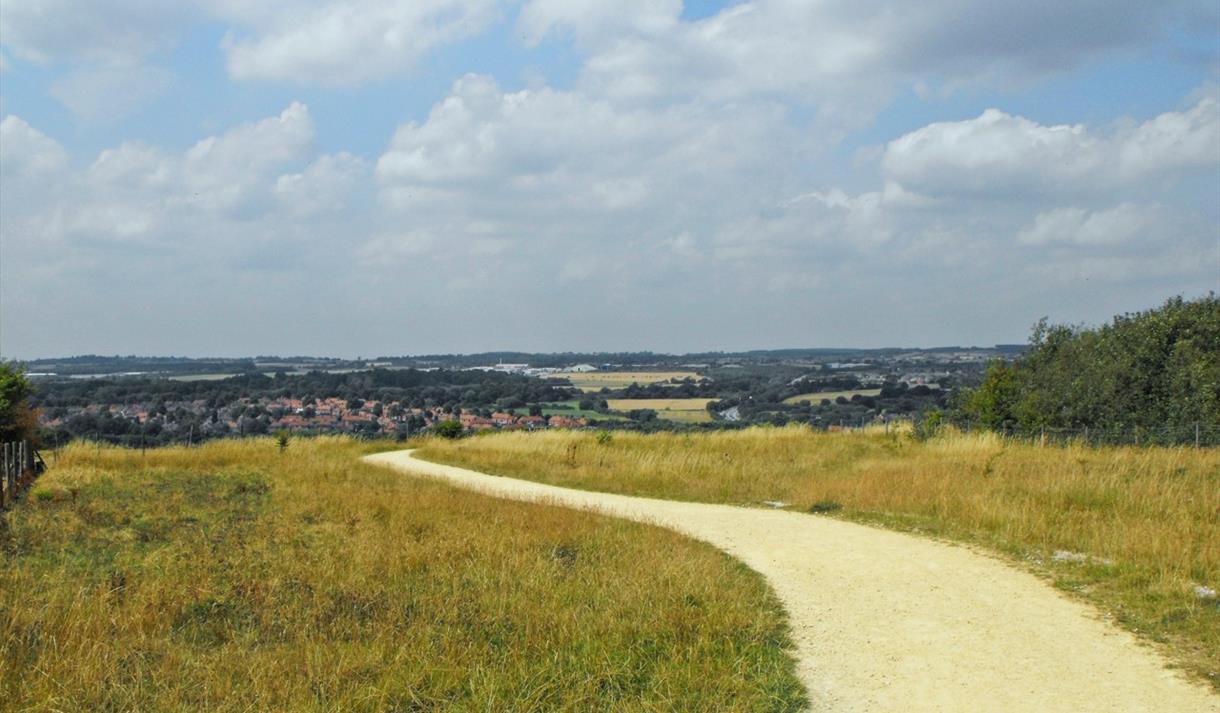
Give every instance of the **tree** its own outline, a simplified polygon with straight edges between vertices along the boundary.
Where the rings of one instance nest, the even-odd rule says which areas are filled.
[[[1045,318],[1034,327],[1028,352],[1011,364],[993,363],[980,387],[964,393],[958,404],[963,416],[992,428],[1082,428],[1170,430],[1185,433],[1196,423],[1209,424],[1220,423],[1220,299],[1211,294],[1189,302],[1177,296],[1158,308],[1120,316],[1097,328],[1048,324]]]
[[[34,439],[36,433],[38,420],[37,411],[30,407],[28,399],[34,390],[22,370],[10,363],[0,363],[0,441],[7,442],[30,439]]]
[[[447,420],[435,424],[432,429],[434,434],[443,438],[452,439],[457,439],[463,434],[463,426],[459,421],[453,420]]]

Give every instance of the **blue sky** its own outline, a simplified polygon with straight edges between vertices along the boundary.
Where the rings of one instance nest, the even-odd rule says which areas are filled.
[[[10,358],[82,353],[371,355],[451,351],[633,349],[672,351],[800,346],[988,344],[1023,340],[1037,317],[1083,323],[1220,288],[1220,11],[1210,2],[891,2],[500,0],[198,2],[11,0],[0,15],[0,352]]]

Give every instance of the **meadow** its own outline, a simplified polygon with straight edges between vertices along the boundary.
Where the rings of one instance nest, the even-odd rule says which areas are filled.
[[[270,438],[141,451],[80,444],[59,451],[28,497],[0,518],[0,709],[69,710],[515,711],[538,710],[799,710],[805,697],[793,670],[783,612],[759,576],[710,547],[660,529],[553,507],[495,500],[359,462],[363,454],[395,447],[336,438],[291,441],[283,453]]]
[[[812,517],[833,516],[967,543],[995,552],[1045,577],[1062,590],[1087,601],[1143,639],[1163,646],[1177,664],[1220,689],[1220,603],[1206,591],[1220,589],[1220,453],[1216,449],[1061,446],[1042,447],[985,433],[944,433],[923,443],[901,432],[818,433],[799,426],[710,433],[656,434],[567,432],[509,433],[454,442],[426,441],[419,455],[430,460],[571,487],[655,497],[756,506],[765,501],[779,501]]]
[[[659,418],[680,422],[693,423],[709,422],[713,419],[705,407],[713,400],[705,398],[685,398],[681,399],[610,399],[606,402],[611,410],[627,412],[632,410],[643,409],[655,410]]]
[[[582,373],[561,373],[551,374],[546,378],[567,379],[575,387],[585,392],[597,392],[604,388],[617,389],[625,388],[633,383],[642,385],[690,378],[698,380],[700,375],[691,371],[640,371],[600,372]]]

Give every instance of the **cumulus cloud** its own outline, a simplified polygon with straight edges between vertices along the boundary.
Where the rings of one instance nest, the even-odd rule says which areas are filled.
[[[136,111],[149,101],[164,91],[172,82],[173,74],[164,69],[139,65],[103,65],[77,68],[51,84],[49,94],[80,118],[96,122],[114,122]]]
[[[4,198],[5,204],[3,232],[7,249],[17,235],[37,235],[48,255],[60,255],[67,265],[78,264],[74,257],[105,245],[139,245],[157,255],[197,256],[200,250],[230,248],[239,251],[252,244],[273,242],[311,216],[340,207],[368,170],[361,161],[347,153],[316,155],[312,147],[314,131],[308,108],[293,102],[278,115],[242,125],[201,140],[180,153],[133,141],[102,151],[89,166],[76,170],[68,164],[63,149],[16,117],[8,116],[0,126],[3,133]],[[19,195],[31,197],[18,203],[10,199]]]
[[[1018,192],[1051,194],[1105,191],[1184,168],[1215,167],[1220,161],[1220,106],[1214,98],[1202,98],[1191,110],[1168,112],[1133,127],[1100,134],[1083,125],[1044,125],[991,108],[968,121],[933,123],[888,143],[881,164],[886,177],[919,194],[994,195]]]
[[[194,3],[156,0],[117,0],[83,3],[66,0],[30,0],[25,2],[7,2],[0,16],[0,36],[16,58],[42,63],[67,60],[99,60],[105,63],[133,64],[151,52],[171,46],[185,27],[200,15]]]
[[[67,153],[59,143],[33,128],[21,118],[10,114],[0,121],[0,172],[11,180],[29,177],[35,178],[59,172],[67,165],[68,160]]]
[[[1022,230],[1017,236],[1020,243],[1028,245],[1072,245],[1091,246],[1120,245],[1155,233],[1158,227],[1167,223],[1159,206],[1142,206],[1130,203],[1123,203],[1109,209],[1093,211],[1075,207],[1062,207],[1038,214],[1032,225]]]
[[[530,0],[520,13],[519,29],[529,42],[562,31],[571,32],[589,56],[581,78],[586,86],[620,99],[647,100],[694,96],[730,101],[752,96],[778,95],[817,106],[826,115],[858,122],[884,103],[898,86],[933,83],[948,87],[971,82],[1015,83],[1071,69],[1105,54],[1144,45],[1168,32],[1204,33],[1201,29],[1172,24],[1186,12],[1200,18],[1217,16],[1212,3],[1196,0],[1149,3],[1094,0],[1067,3],[1047,0],[1015,4],[998,0],[936,0],[918,3],[895,3],[882,0],[833,0],[815,3],[786,0],[755,0],[737,3],[703,20],[681,22],[678,2],[648,4],[645,10],[610,0],[584,0],[578,3]]]
[[[350,85],[405,72],[423,55],[436,48],[483,31],[497,15],[498,0],[372,0],[352,1],[312,3],[289,12],[268,13],[245,11],[232,12],[232,18],[249,25],[249,34],[229,34],[224,43],[230,73],[237,79],[277,80],[305,84]]]

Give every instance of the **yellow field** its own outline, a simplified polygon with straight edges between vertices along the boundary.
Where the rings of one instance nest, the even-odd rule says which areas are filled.
[[[659,418],[683,422],[709,422],[713,419],[706,409],[707,404],[713,399],[699,398],[687,399],[608,399],[607,403],[610,409],[624,412],[637,409],[651,409],[657,411]]]
[[[690,371],[638,371],[634,372],[600,372],[561,374],[551,374],[546,378],[567,379],[576,387],[586,392],[595,392],[605,388],[617,389],[626,387],[634,383],[642,385],[678,379],[692,378],[699,379],[699,375]]]
[[[828,399],[833,403],[837,397],[843,397],[849,400],[855,395],[876,397],[880,395],[881,389],[869,389],[811,393],[803,394],[788,398],[782,402],[786,404],[798,404],[802,401],[808,401],[813,405],[819,405],[823,399]]]
[[[850,519],[965,541],[987,547],[1052,579],[1055,585],[1087,600],[1146,640],[1168,645],[1170,655],[1191,672],[1220,687],[1220,604],[1197,594],[1220,586],[1220,449],[1061,446],[1041,447],[992,435],[947,433],[922,444],[898,432],[819,433],[798,427],[691,434],[615,434],[603,444],[591,433],[515,433],[449,443],[428,443],[423,457],[498,474],[587,489],[675,499],[744,504],[783,500],[798,510],[830,510]]]
[[[668,531],[561,508],[496,500],[361,463],[358,456],[388,446],[327,438],[292,441],[282,454],[272,439],[215,442],[199,447],[140,451],[75,444],[61,452],[24,502],[0,516],[0,710],[91,711],[275,711],[800,710],[805,699],[789,655],[783,612],[759,576],[712,548]]]

